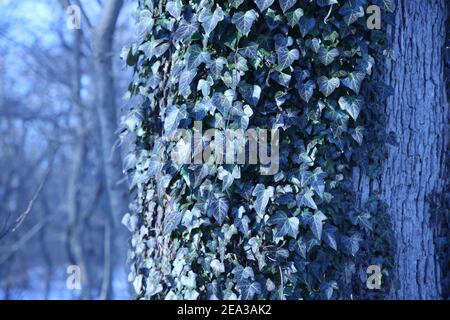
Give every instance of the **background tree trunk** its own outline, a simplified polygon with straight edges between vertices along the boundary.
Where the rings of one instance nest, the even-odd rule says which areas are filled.
[[[109,0],[105,2],[105,6],[101,21],[94,31],[93,47],[95,56],[96,68],[98,87],[99,104],[98,109],[100,124],[104,162],[105,175],[107,185],[106,189],[109,197],[112,213],[116,219],[120,218],[126,211],[127,200],[126,196],[127,192],[125,185],[119,185],[123,180],[121,156],[119,151],[115,146],[118,139],[116,133],[118,125],[117,122],[117,107],[115,101],[115,87],[113,73],[113,43],[115,27],[123,2],[122,0]]]
[[[444,64],[443,51],[445,40],[446,0],[398,0],[394,25],[390,31],[394,60],[387,62],[384,76],[387,83],[394,88],[394,95],[388,99],[385,111],[387,118],[387,132],[396,138],[397,146],[387,146],[387,157],[383,164],[383,172],[379,181],[372,181],[355,171],[355,182],[363,203],[370,194],[379,194],[388,207],[388,212],[392,219],[396,242],[396,276],[399,286],[392,291],[392,299],[437,299],[441,296],[439,263],[434,242],[433,232],[435,227],[432,222],[432,212],[429,202],[435,193],[442,192],[444,187],[444,165],[447,142],[447,130],[449,111],[444,74]]]

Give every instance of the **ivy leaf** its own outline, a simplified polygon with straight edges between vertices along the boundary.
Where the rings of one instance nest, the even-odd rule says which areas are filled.
[[[284,13],[296,4],[297,0],[279,0],[279,3],[281,8],[283,12]]]
[[[225,92],[225,93],[216,92],[213,96],[211,100],[213,105],[221,112],[223,116],[228,117],[228,115],[232,107],[232,106],[234,99],[234,91],[230,89],[226,91]]]
[[[327,49],[322,47],[322,48],[319,49],[318,54],[319,59],[323,65],[324,64],[326,66],[330,65],[335,59],[335,58],[339,56],[339,50],[335,48],[330,50]]]
[[[287,18],[288,24],[291,28],[292,28],[298,24],[299,24],[300,19],[304,14],[304,13],[303,9],[300,8],[296,9],[296,10],[288,12],[285,14]]]
[[[354,72],[350,72],[346,78],[342,80],[342,84],[346,87],[350,89],[357,94],[359,94],[361,87],[362,81],[363,81],[365,77],[365,73],[361,71],[358,71]]]
[[[210,264],[211,268],[214,272],[216,275],[220,275],[220,274],[225,272],[225,268],[224,264],[217,259],[213,259]]]
[[[311,221],[310,222],[310,228],[314,235],[318,240],[321,240],[322,235],[323,223],[327,218],[321,211],[316,211],[316,212],[312,217]]]
[[[174,0],[176,1],[171,1],[167,2],[166,7],[167,13],[168,11],[170,15],[176,19],[178,19],[179,18],[181,14],[182,8],[181,2],[178,0]]]
[[[347,253],[353,256],[357,256],[356,255],[359,250],[359,246],[362,239],[361,237],[357,232],[350,237],[344,236],[342,238],[342,243],[344,248]]]
[[[244,1],[245,0],[229,0],[230,5],[233,7],[237,9]]]
[[[307,82],[298,86],[298,91],[301,98],[303,100],[307,103],[309,102],[312,97],[314,93],[314,89],[316,88],[314,81],[310,80],[307,81]]]
[[[261,12],[262,12],[271,6],[274,2],[274,0],[253,0],[257,6],[260,11]]]
[[[266,189],[264,185],[262,184],[258,184],[254,189],[252,194],[255,198],[256,196],[254,207],[255,205],[255,210],[258,215],[258,216],[263,217],[265,213],[265,210],[271,197],[273,197],[274,193],[274,189],[271,185]]]
[[[229,203],[227,199],[224,195],[218,194],[219,195],[214,195],[210,201],[210,205],[208,209],[208,214],[209,216],[213,216],[220,225],[223,224],[224,221],[227,216],[229,209]]]
[[[292,251],[296,252],[298,254],[304,259],[306,259],[308,250],[307,249],[307,245],[303,237],[299,237],[299,239],[295,240],[291,240],[289,243],[289,250]]]
[[[210,53],[208,52],[203,51],[201,47],[198,45],[193,45],[188,48],[188,49],[186,53],[186,64],[188,69],[191,70],[196,69],[200,64],[205,63],[209,63],[210,61]]]
[[[207,8],[202,9],[200,13],[198,18],[199,22],[201,22],[207,36],[208,35],[216,28],[216,27],[218,23],[224,19],[224,13],[220,6],[217,6],[217,7],[212,14]]]
[[[191,38],[194,33],[198,30],[198,22],[194,21],[193,23],[190,23],[184,20],[182,20],[182,21],[173,35],[173,41],[176,42],[180,41],[185,42]]]
[[[362,145],[364,136],[364,127],[359,126],[355,128],[351,134],[354,140],[360,145]]]
[[[358,96],[359,97],[353,96],[342,96],[339,100],[338,102],[341,109],[347,111],[354,120],[356,121],[358,117],[364,103],[364,101],[362,97]]]
[[[319,89],[322,94],[326,97],[330,96],[340,85],[340,81],[339,78],[334,77],[334,78],[329,79],[325,76],[321,76],[317,81],[318,81]]]
[[[277,231],[274,237],[283,237],[288,235],[295,239],[297,237],[299,230],[299,219],[296,217],[288,217],[284,211],[278,211],[273,215],[271,216],[267,222],[267,224],[272,225],[277,225]]]
[[[276,72],[271,74],[271,78],[279,84],[284,87],[289,88],[289,86],[292,76],[288,74],[281,72]]]
[[[396,6],[396,5],[394,0],[383,0],[383,5],[386,10],[391,13],[394,13]]]
[[[163,223],[163,233],[165,236],[169,235],[177,228],[180,223],[182,218],[182,214],[179,210],[175,210],[166,215],[165,215]]]
[[[190,86],[196,74],[196,72],[195,71],[186,69],[180,74],[179,83],[178,82],[179,88],[178,92],[179,90],[180,95],[187,99],[190,94],[191,94],[191,90]]]
[[[299,50],[295,49],[289,50],[288,48],[284,47],[280,47],[275,51],[277,52],[278,62],[278,69],[281,71],[291,66],[294,61],[299,59],[300,55]]]
[[[166,110],[166,114],[165,118],[164,125],[165,134],[169,136],[173,135],[178,128],[179,124],[182,119],[186,117],[186,112],[185,107],[180,109],[173,105],[169,105]]]
[[[260,97],[261,93],[261,89],[258,85],[254,85],[248,84],[244,82],[239,83],[239,91],[243,97],[250,105],[255,106],[258,104]]]
[[[302,36],[304,37],[313,30],[316,24],[316,21],[314,17],[308,18],[303,16],[300,20],[299,22],[299,26]]]
[[[339,14],[342,15],[347,25],[350,25],[365,15],[363,7],[356,4],[357,3],[353,4],[351,2],[347,2],[339,11]]]
[[[243,300],[252,300],[256,294],[260,294],[261,292],[261,286],[259,283],[251,281],[247,279],[246,279],[237,283],[236,288],[240,293],[242,301]]]
[[[313,191],[308,189],[305,193],[301,194],[297,194],[296,199],[297,205],[300,207],[302,207],[306,206],[314,210],[317,210],[317,206],[314,200],[313,199],[314,194]]]
[[[252,9],[244,13],[242,12],[237,12],[233,15],[232,19],[232,23],[235,25],[239,32],[240,32],[246,36],[248,35],[251,30],[252,26],[256,19],[257,19],[258,15],[256,11]]]
[[[327,224],[323,232],[323,234],[324,242],[329,245],[332,249],[336,251],[337,249],[336,235],[338,234],[338,229],[335,227],[328,224]]]
[[[320,290],[326,298],[327,300],[331,300],[331,299],[333,296],[334,290],[338,290],[338,285],[336,281],[332,281],[330,282],[325,282],[320,285]]]
[[[220,79],[221,75],[222,75],[223,67],[226,63],[226,61],[223,57],[219,57],[219,58],[213,60],[208,63],[207,66],[210,72],[213,79]]]

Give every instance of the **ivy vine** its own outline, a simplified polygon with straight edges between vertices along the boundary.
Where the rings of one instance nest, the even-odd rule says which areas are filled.
[[[138,298],[151,299],[354,299],[367,296],[361,271],[365,272],[367,257],[376,253],[383,264],[390,258],[389,224],[378,201],[374,200],[362,207],[358,206],[351,182],[352,167],[366,164],[368,175],[377,176],[385,137],[372,132],[381,132],[378,112],[390,90],[373,76],[376,65],[386,57],[386,30],[368,30],[364,9],[370,4],[379,5],[385,18],[395,9],[391,0],[281,0],[148,0],[140,1],[136,16],[137,41],[124,51],[123,57],[136,74],[129,88],[131,109],[124,121],[123,136],[132,146],[125,160],[134,200],[123,222],[133,234],[129,256],[132,262],[131,278]],[[277,128],[280,132],[279,172],[272,176],[261,175],[256,165],[176,164],[169,155],[180,141],[173,136],[180,127],[194,134],[194,121],[202,121],[204,131],[211,128],[220,129]]]

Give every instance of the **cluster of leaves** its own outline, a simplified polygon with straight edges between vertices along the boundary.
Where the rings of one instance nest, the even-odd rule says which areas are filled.
[[[130,175],[134,200],[124,222],[133,234],[130,258],[133,262],[130,278],[139,298],[179,299],[356,299],[355,281],[360,282],[356,266],[364,260],[361,255],[375,237],[371,210],[356,208],[350,177],[357,158],[364,158],[375,149],[365,146],[365,109],[378,107],[374,101],[382,101],[386,88],[372,79],[374,64],[383,57],[385,34],[383,30],[367,30],[365,9],[369,4],[367,0],[144,0],[137,11],[137,43],[124,51],[123,57],[135,71],[135,79],[128,89],[135,102],[124,122],[124,136],[131,140],[133,147],[126,158],[126,169]],[[204,130],[212,128],[219,129],[276,128],[280,130],[280,171],[274,176],[261,175],[258,167],[253,165],[197,164],[183,165],[173,162],[170,155],[182,143],[175,134],[179,127],[194,133],[193,121],[202,121]],[[380,0],[371,2],[380,6],[384,13],[393,11],[392,1]],[[380,99],[367,102],[363,93],[369,87]]]

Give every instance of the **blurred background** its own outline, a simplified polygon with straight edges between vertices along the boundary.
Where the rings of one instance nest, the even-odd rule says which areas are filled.
[[[131,77],[120,58],[121,48],[131,41],[133,34],[133,12],[137,3],[133,1],[99,0],[0,0],[0,299],[127,299],[131,298],[127,278],[127,265],[126,261],[128,232],[119,222],[127,209],[127,182],[122,173],[120,148],[116,126],[124,109],[123,95]],[[79,13],[81,17],[79,30],[73,18]],[[81,281],[82,289],[78,289],[77,281]],[[77,266],[78,271],[73,271],[70,266]]]

